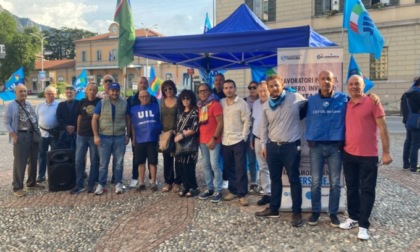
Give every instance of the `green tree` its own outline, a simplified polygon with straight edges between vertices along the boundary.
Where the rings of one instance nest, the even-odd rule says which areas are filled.
[[[16,22],[10,14],[4,12],[0,14],[0,24],[2,28],[0,31],[0,43],[5,45],[6,49],[6,58],[1,60],[0,75],[0,83],[4,84],[11,75],[22,66],[23,66],[25,74],[29,73],[34,67],[35,55],[37,51],[37,45],[40,43],[34,43],[32,37],[28,34],[37,30],[33,27],[25,28],[23,32],[21,32],[18,30]]]
[[[97,34],[92,32],[81,29],[63,27],[60,29],[52,29],[49,31],[44,31],[44,36],[48,37],[47,38],[48,42],[44,47],[46,52],[45,57],[47,60],[68,59],[75,59],[75,46],[74,41],[87,37],[91,37]]]
[[[0,28],[1,26],[0,33],[0,44],[9,44],[16,33],[18,33],[17,24],[14,18],[9,14],[5,12],[0,12]]]

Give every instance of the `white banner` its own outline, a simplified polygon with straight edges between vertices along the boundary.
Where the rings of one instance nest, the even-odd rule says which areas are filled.
[[[277,70],[278,74],[283,80],[285,85],[294,89],[306,98],[318,92],[318,76],[321,71],[326,70],[332,71],[335,77],[335,91],[342,91],[343,87],[342,79],[343,73],[343,48],[298,48],[296,49],[278,49],[278,65]],[[311,197],[310,188],[312,181],[309,158],[309,148],[306,140],[304,136],[305,128],[305,120],[301,122],[302,133],[301,148],[300,176],[302,187],[302,211],[311,211]],[[292,202],[290,195],[290,184],[285,170],[283,170],[282,182],[283,184],[283,191],[281,207],[281,211],[291,211]],[[328,167],[325,166],[321,189],[322,199],[322,211],[328,211],[329,187]],[[342,174],[341,183],[342,187],[339,207],[339,211],[343,212],[345,208],[344,187],[344,178]]]

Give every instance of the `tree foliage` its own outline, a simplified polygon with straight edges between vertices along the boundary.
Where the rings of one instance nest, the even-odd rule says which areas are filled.
[[[97,34],[92,32],[81,29],[63,27],[60,29],[52,29],[49,31],[44,31],[43,34],[47,39],[48,43],[44,46],[45,50],[45,59],[49,60],[68,59],[75,59],[75,46],[74,41],[87,37],[91,37]]]
[[[1,59],[0,74],[0,83],[4,84],[11,75],[22,66],[26,75],[34,68],[35,55],[38,50],[38,43],[33,43],[33,37],[28,34],[36,31],[36,28],[32,27],[25,28],[23,32],[18,31],[16,22],[10,14],[4,12],[0,14],[0,25],[2,25],[2,29],[0,31],[0,43],[5,45],[6,49],[6,55],[5,59]]]

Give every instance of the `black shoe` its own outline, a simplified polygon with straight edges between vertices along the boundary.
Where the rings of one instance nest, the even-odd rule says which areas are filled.
[[[330,221],[331,219],[330,225],[334,227],[339,227],[340,223],[340,222],[336,214],[330,214]]]
[[[270,203],[271,201],[271,197],[267,195],[264,195],[257,203],[258,206],[262,206]]]
[[[318,224],[319,219],[320,215],[320,213],[315,213],[315,212],[309,217],[308,222],[308,224],[313,226]]]
[[[140,192],[146,190],[146,188],[145,184],[139,184],[136,189],[136,191]]]
[[[197,188],[195,189],[190,189],[190,191],[186,193],[186,197],[194,197],[200,194],[200,190]]]
[[[279,216],[279,212],[277,211],[278,212],[273,212],[268,206],[266,209],[260,212],[256,212],[255,215],[257,217],[261,217],[278,218]]]
[[[199,199],[202,200],[210,199],[214,192],[213,190],[208,190],[203,193],[199,195]]]
[[[299,227],[303,226],[302,216],[301,213],[293,213],[292,220],[292,226],[295,227]]]
[[[46,181],[46,178],[44,177],[39,177],[36,181],[36,182],[41,183]]]
[[[94,187],[88,186],[87,193],[94,193],[95,189],[94,191]]]
[[[70,194],[75,195],[80,193],[86,190],[85,189],[84,187],[79,187],[77,186],[73,188],[70,192]]]

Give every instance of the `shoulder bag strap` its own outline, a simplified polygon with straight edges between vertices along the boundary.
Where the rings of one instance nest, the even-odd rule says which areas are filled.
[[[33,131],[36,131],[36,129],[30,117],[29,113],[26,109],[21,103],[16,100],[15,99],[16,104],[17,102],[18,104],[23,110],[27,116],[28,119],[33,129]]]

